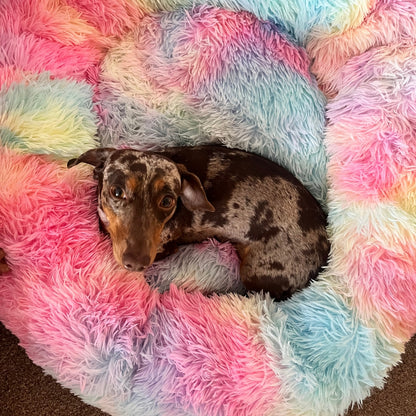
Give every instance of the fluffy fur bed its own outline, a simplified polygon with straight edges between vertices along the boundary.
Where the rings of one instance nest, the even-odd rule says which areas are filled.
[[[3,0],[0,4],[0,189],[0,245],[6,252],[11,271],[0,276],[0,319],[18,338],[32,360],[85,401],[115,415],[338,415],[367,396],[373,386],[381,386],[388,370],[399,360],[404,344],[416,331],[416,18],[416,3],[403,0],[340,0],[336,1],[150,0]],[[113,260],[110,241],[99,231],[96,209],[95,184],[88,166],[66,170],[66,160],[98,144],[149,149],[167,146],[218,142],[261,154],[289,168],[328,210],[332,250],[328,267],[312,285],[285,302],[275,303],[266,295],[239,296],[238,260],[231,246],[213,241],[183,248],[174,257],[153,266],[145,275],[120,270]]]

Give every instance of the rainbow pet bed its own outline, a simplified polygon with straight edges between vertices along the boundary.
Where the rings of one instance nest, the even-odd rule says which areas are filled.
[[[416,329],[416,9],[415,0],[192,0],[1,0],[0,5],[0,246],[6,253],[10,271],[0,276],[0,319],[18,338],[32,360],[83,400],[113,415],[214,415],[259,416],[338,415],[365,398],[374,386],[380,387]],[[96,209],[96,186],[89,166],[66,169],[66,160],[98,145],[145,149],[215,142],[261,154],[293,171],[327,210],[332,248],[328,266],[314,283],[285,302],[275,302],[266,294],[240,295],[237,257],[231,245],[211,241],[188,246],[143,274],[124,271],[115,264],[109,239],[99,231]]]

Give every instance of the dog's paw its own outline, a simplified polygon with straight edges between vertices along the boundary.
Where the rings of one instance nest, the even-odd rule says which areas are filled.
[[[0,248],[0,274],[5,273],[9,271],[9,268],[6,262],[5,258],[5,254],[4,250]]]

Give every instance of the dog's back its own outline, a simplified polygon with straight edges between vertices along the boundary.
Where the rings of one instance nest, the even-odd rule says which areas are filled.
[[[250,153],[217,146],[171,148],[159,153],[122,149],[100,148],[91,150],[68,162],[69,168],[81,162],[92,164],[98,183],[98,212],[103,225],[111,236],[115,258],[126,269],[134,271],[144,270],[156,259],[171,253],[172,244],[199,242],[208,238],[213,238],[234,243],[241,258],[241,279],[248,289],[269,291],[276,299],[286,298],[296,290],[305,287],[327,261],[329,246],[326,233],[326,218],[319,205],[303,185],[286,170],[270,161]]]
[[[198,176],[202,183],[209,201],[215,208],[215,212],[192,212],[179,205],[174,216],[166,225],[162,234],[165,240],[173,238],[180,243],[196,242],[210,237],[233,242],[236,246],[242,260],[241,275],[244,283],[248,289],[269,291],[273,296],[280,299],[285,298],[296,290],[305,286],[318,274],[322,266],[326,263],[329,249],[326,231],[326,217],[318,203],[300,182],[285,169],[266,159],[243,151],[216,146],[202,146],[194,148],[178,148],[168,149],[162,153],[176,163],[185,165],[188,170]]]

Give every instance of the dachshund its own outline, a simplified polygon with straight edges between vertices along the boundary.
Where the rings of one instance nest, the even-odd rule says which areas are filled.
[[[318,203],[309,192],[289,171],[267,159],[244,151],[218,146],[208,146],[170,148],[155,152],[126,149],[100,148],[90,150],[67,163],[69,168],[83,162],[94,166],[94,176],[98,181],[98,214],[104,228],[111,237],[115,259],[124,268],[131,271],[142,271],[154,262],[171,254],[177,245],[200,242],[211,237],[223,242],[228,241],[234,245],[241,260],[240,277],[247,290],[268,292],[277,300],[282,300],[308,285],[318,274],[327,261],[330,246],[326,230],[326,216]]]

